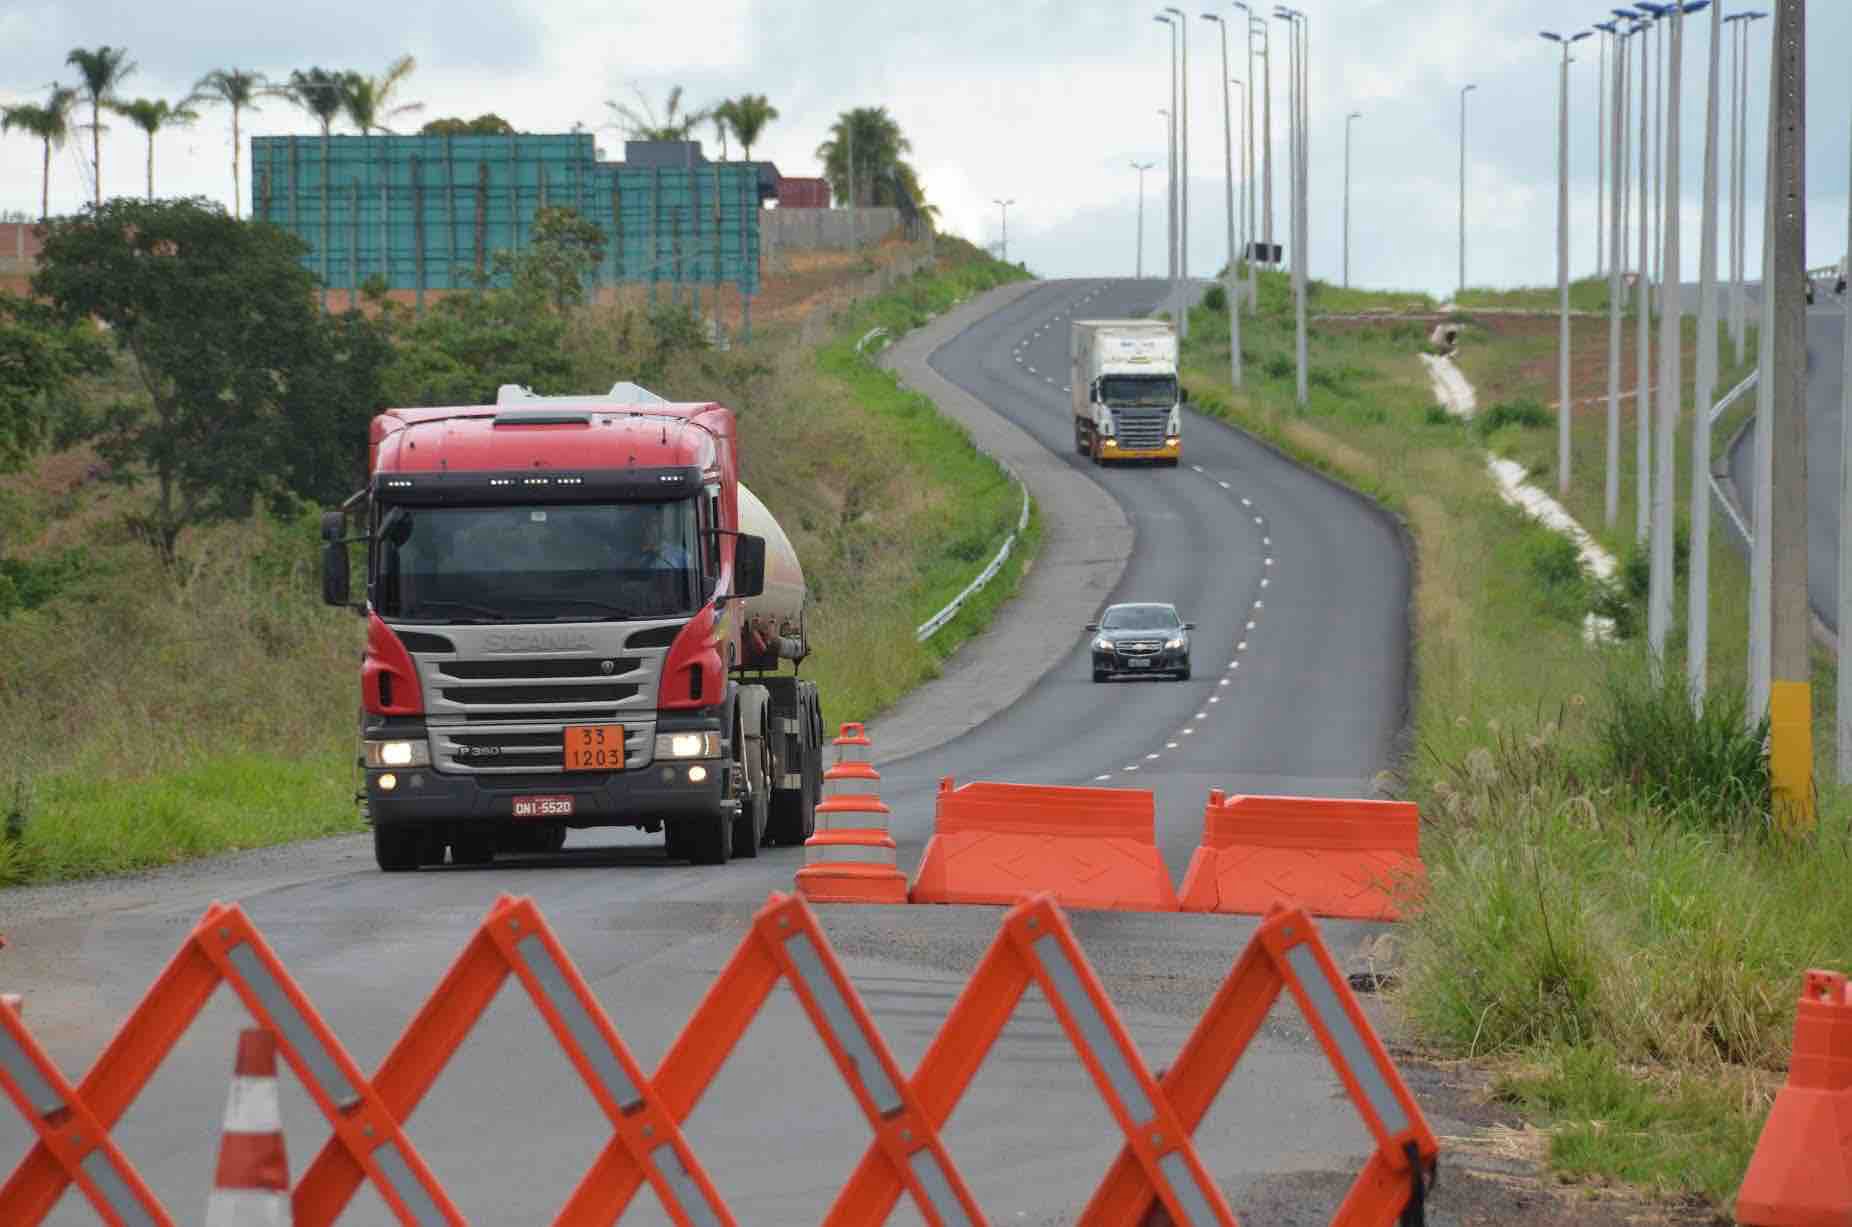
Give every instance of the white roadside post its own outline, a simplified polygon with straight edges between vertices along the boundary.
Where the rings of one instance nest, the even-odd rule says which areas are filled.
[[[1687,679],[1694,704],[1702,704],[1707,688],[1708,658],[1709,549],[1711,460],[1709,413],[1715,395],[1719,361],[1719,342],[1717,254],[1719,211],[1718,190],[1720,73],[1723,5],[1720,1],[1712,5],[1707,84],[1701,234],[1697,380],[1693,422],[1691,535],[1688,593]]]

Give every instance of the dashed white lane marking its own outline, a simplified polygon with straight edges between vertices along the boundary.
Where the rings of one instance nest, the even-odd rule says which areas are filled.
[[[1231,487],[1229,482],[1218,479],[1218,485],[1225,490],[1230,489]]]
[[[1230,680],[1226,678],[1218,680],[1218,686],[1226,686],[1230,685]]]
[[[1065,393],[1071,392],[1071,386],[1064,385],[1061,390]]]
[[[1209,703],[1216,704],[1220,702],[1219,696],[1213,696],[1209,699]]]
[[[1262,542],[1264,546],[1270,547],[1272,543],[1270,536],[1263,536]]]
[[[1264,560],[1264,565],[1269,567],[1273,565],[1274,559],[1270,557],[1266,557]]]
[[[1179,742],[1168,742],[1166,746],[1167,749],[1175,749],[1179,748]]]
[[[1256,625],[1255,621],[1251,620],[1246,623],[1246,629],[1251,630],[1255,629]]]
[[[1102,781],[1111,779],[1109,772],[1104,774],[1101,774],[1094,777],[1096,781]]]
[[[1028,366],[1027,369],[1028,373],[1034,374],[1039,373],[1036,368],[1032,366]]]
[[[1253,604],[1253,608],[1258,609],[1264,608],[1264,602],[1257,599]]]
[[[1160,754],[1156,752],[1149,753],[1145,756],[1147,761],[1151,760],[1155,760],[1159,758]]]
[[[1204,469],[1199,465],[1193,465],[1191,467],[1193,471],[1199,473],[1204,473]]]
[[[1139,770],[1138,765],[1129,765],[1121,769],[1124,772],[1135,772]]]
[[[1237,651],[1243,651],[1247,649],[1248,645],[1247,640],[1243,640],[1237,642]]]
[[[1254,519],[1254,523],[1259,524],[1264,524],[1264,518],[1257,515]]]
[[[1194,731],[1195,731],[1193,727],[1187,727],[1181,730],[1181,734],[1185,736],[1193,735]]]
[[[1196,719],[1201,720],[1206,719],[1207,713],[1206,711],[1199,711],[1196,715]]]
[[[1251,500],[1245,497],[1241,498],[1241,502],[1244,507],[1251,507]]]
[[[1270,579],[1264,577],[1261,581],[1261,587],[1264,589],[1270,585]]]

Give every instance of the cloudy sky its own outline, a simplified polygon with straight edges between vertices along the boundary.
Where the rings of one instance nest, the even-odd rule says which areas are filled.
[[[1162,3],[833,0],[711,0],[691,6],[624,0],[322,0],[312,5],[223,0],[7,0],[0,8],[0,102],[36,99],[52,79],[74,80],[63,59],[73,46],[124,45],[140,66],[124,93],[177,99],[203,71],[234,66],[280,75],[310,64],[376,73],[403,51],[419,60],[406,95],[427,105],[423,118],[495,110],[525,131],[558,132],[607,122],[606,98],[660,97],[675,83],[697,104],[745,92],[765,93],[782,112],[757,151],[789,176],[819,173],[814,153],[832,115],[851,105],[887,105],[912,141],[914,163],[950,229],[984,243],[998,239],[997,198],[1009,199],[1010,254],[1044,275],[1126,275],[1134,268],[1138,179],[1132,161],[1158,162],[1146,179],[1146,271],[1161,265],[1169,34],[1151,19]],[[1354,126],[1351,277],[1356,284],[1448,291],[1456,280],[1459,86],[1469,82],[1469,279],[1475,284],[1540,284],[1555,280],[1557,50],[1536,32],[1603,9],[1543,0],[1299,0],[1311,20],[1311,260],[1315,276],[1341,275],[1344,114],[1364,112]],[[1809,2],[1809,264],[1837,260],[1846,247],[1848,161],[1852,154],[1852,2]],[[1188,6],[1192,272],[1209,272],[1225,257],[1219,40],[1201,5]],[[1599,42],[1588,39],[1571,68],[1572,256],[1578,272],[1593,266]],[[158,192],[231,198],[229,116],[210,110],[198,125],[157,138]],[[1688,19],[1684,160],[1687,235],[1696,236],[1708,13]],[[40,147],[15,132],[0,140],[0,210],[38,212]],[[145,140],[119,118],[102,140],[105,191],[142,191]],[[1276,226],[1284,233],[1286,32],[1274,21]],[[53,158],[52,209],[72,209],[88,196],[89,170],[76,142]],[[1753,26],[1751,162],[1760,168],[1770,21]],[[314,131],[311,121],[279,100],[247,119],[247,135]],[[1760,233],[1759,184],[1750,190],[1751,251]],[[1230,76],[1246,78],[1246,49],[1232,45]],[[622,156],[620,133],[600,136],[611,157]]]

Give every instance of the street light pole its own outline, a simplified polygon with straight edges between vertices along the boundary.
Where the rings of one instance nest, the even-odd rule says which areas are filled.
[[[1161,107],[1158,113],[1164,116],[1167,127],[1167,180],[1168,204],[1166,241],[1167,245],[1167,295],[1173,293],[1176,274],[1176,250],[1175,245],[1176,223],[1175,192],[1175,124],[1174,111]]]
[[[1189,86],[1187,16],[1178,8],[1166,7],[1165,12],[1173,14],[1182,49],[1181,54],[1180,88],[1178,97],[1179,111],[1179,200],[1177,310],[1180,337],[1187,338],[1189,333],[1189,300],[1187,286],[1189,274],[1189,187],[1188,100]]]
[[[1651,423],[1652,386],[1651,377],[1650,284],[1651,280],[1650,213],[1647,202],[1650,168],[1650,62],[1651,24],[1644,21],[1634,29],[1641,43],[1640,78],[1640,122],[1638,142],[1639,260],[1636,276],[1638,292],[1636,319],[1637,394],[1636,403],[1636,542],[1647,543],[1650,525]]]
[[[1167,299],[1174,317],[1178,290],[1179,262],[1179,239],[1181,215],[1179,186],[1178,131],[1178,44],[1177,27],[1181,23],[1161,12],[1153,19],[1169,27],[1171,48],[1171,77],[1168,109],[1164,110],[1169,126],[1169,199],[1168,203],[1169,215],[1167,241],[1169,250]]]
[[[1343,283],[1346,289],[1350,287],[1350,234],[1351,130],[1351,122],[1361,117],[1361,112],[1351,112],[1346,117],[1345,140],[1345,166],[1343,218],[1344,228],[1343,259]]]
[[[1254,39],[1257,32],[1264,36],[1266,28],[1264,21],[1257,22],[1250,13],[1248,21],[1248,70],[1246,76],[1246,138],[1244,143],[1247,216],[1246,238],[1247,242],[1248,305],[1250,312],[1258,309],[1258,271],[1254,247],[1259,234],[1259,187],[1256,173],[1257,157],[1254,97],[1256,86],[1254,71]],[[1237,3],[1244,13],[1249,12],[1246,3]]]
[[[1569,256],[1568,205],[1569,110],[1568,81],[1569,52],[1573,44],[1592,35],[1593,31],[1586,30],[1566,36],[1544,31],[1541,36],[1560,45],[1562,51],[1559,90],[1559,196],[1558,219],[1558,274],[1560,302],[1558,440],[1558,494],[1567,495],[1570,480],[1572,403],[1570,393],[1570,349],[1571,343],[1568,280]]]
[[[1707,415],[1715,394],[1719,366],[1717,248],[1719,224],[1718,177],[1719,107],[1723,3],[1712,4],[1706,101],[1701,230],[1697,379],[1693,426],[1691,536],[1688,589],[1687,680],[1695,704],[1702,704],[1708,683],[1709,533],[1711,516],[1710,485],[1711,452]]]
[[[1227,264],[1225,271],[1225,302],[1230,324],[1230,342],[1231,386],[1238,389],[1242,386],[1242,370],[1239,308],[1237,303],[1236,220],[1234,189],[1234,134],[1230,99],[1227,54],[1227,27],[1222,18],[1215,14],[1203,14],[1204,19],[1216,23],[1220,32],[1225,134],[1225,206],[1228,248]]]
[[[1307,186],[1308,141],[1307,122],[1309,110],[1306,94],[1308,81],[1309,24],[1303,12],[1277,5],[1274,16],[1288,22],[1292,32],[1291,55],[1292,88],[1290,92],[1292,169],[1294,188],[1293,226],[1290,240],[1294,250],[1292,261],[1292,280],[1295,302],[1296,402],[1302,409],[1309,401],[1306,295],[1308,268],[1306,245],[1308,231]]]
[[[1663,189],[1660,303],[1660,354],[1657,438],[1655,448],[1648,605],[1648,651],[1655,668],[1663,674],[1667,641],[1673,616],[1675,582],[1674,569],[1676,432],[1683,404],[1682,321],[1680,277],[1682,227],[1680,217],[1683,17],[1689,6],[1674,3],[1661,11],[1666,47],[1665,110],[1663,139],[1664,165],[1658,168]]]
[[[1003,263],[1008,264],[1007,251],[1007,208],[1016,202],[1012,199],[1008,200],[993,199],[993,203],[1000,207],[1001,215],[1001,243],[1002,253],[1001,258]]]
[[[1463,86],[1460,92],[1460,137],[1459,150],[1460,172],[1459,215],[1459,268],[1458,293],[1463,293],[1466,288],[1466,95],[1476,89],[1476,83]]]
[[[1625,156],[1622,148],[1625,130],[1626,68],[1626,33],[1611,21],[1602,27],[1612,36],[1616,52],[1613,76],[1608,157],[1612,168],[1612,191],[1608,200],[1608,216],[1603,219],[1609,230],[1609,262],[1606,270],[1609,293],[1609,356],[1604,498],[1605,525],[1612,531],[1618,519],[1619,491],[1620,429],[1619,401],[1623,334],[1621,300],[1621,282],[1624,259],[1623,203],[1629,189],[1625,181]]]
[[[1603,275],[1606,267],[1605,235],[1600,220],[1603,214],[1608,192],[1606,180],[1607,162],[1606,140],[1607,136],[1606,108],[1607,100],[1607,67],[1609,35],[1613,28],[1613,23],[1596,23],[1596,29],[1600,31],[1600,51],[1597,94],[1597,172],[1596,227],[1597,251],[1596,276]]]
[[[1143,280],[1143,225],[1144,203],[1144,173],[1155,166],[1155,162],[1140,163],[1134,162],[1130,165],[1138,172],[1139,194],[1138,198],[1136,279]]]

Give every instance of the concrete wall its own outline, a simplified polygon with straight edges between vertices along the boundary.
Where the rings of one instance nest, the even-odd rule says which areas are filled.
[[[854,215],[854,237],[860,244],[869,245],[880,241],[900,225],[899,210],[891,207],[870,207],[857,209],[772,209],[761,212],[761,249],[768,255],[782,248],[810,250],[843,250],[850,248],[852,211]]]
[[[0,223],[0,286],[11,289],[16,281],[21,283],[35,270],[37,257],[41,244],[34,232],[37,223]]]

